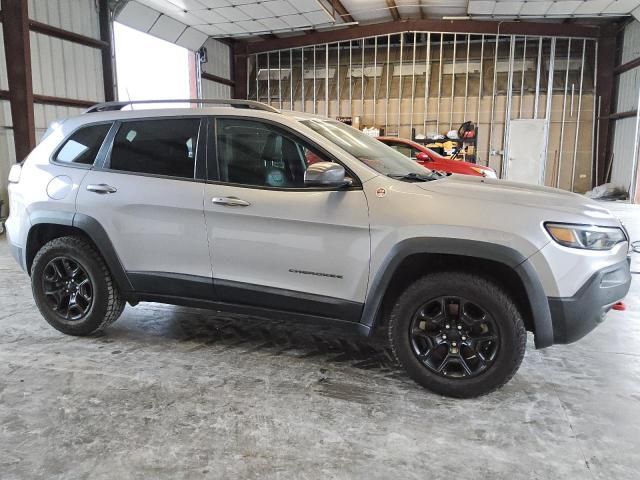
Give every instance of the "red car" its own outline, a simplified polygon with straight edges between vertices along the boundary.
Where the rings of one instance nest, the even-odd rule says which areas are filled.
[[[497,178],[496,172],[491,168],[463,161],[453,160],[443,156],[424,146],[410,140],[393,137],[376,137],[380,141],[419,163],[430,170],[435,170],[450,173],[462,174],[492,178]]]

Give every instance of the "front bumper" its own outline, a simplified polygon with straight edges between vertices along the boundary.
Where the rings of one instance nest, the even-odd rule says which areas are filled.
[[[621,300],[628,292],[631,284],[630,259],[603,269],[597,272],[571,297],[548,297],[553,326],[553,344],[565,344],[574,342],[583,337],[603,321],[605,315],[615,303]]]
[[[26,271],[24,256],[24,250],[19,246],[13,243],[10,236],[9,229],[6,230],[6,236],[9,248],[10,253],[16,261],[22,270]]]

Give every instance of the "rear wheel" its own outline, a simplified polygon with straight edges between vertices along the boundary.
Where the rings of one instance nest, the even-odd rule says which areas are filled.
[[[32,291],[38,308],[47,322],[61,332],[72,335],[88,335],[100,330],[117,320],[124,308],[125,304],[102,257],[88,241],[78,237],[61,237],[48,242],[39,250],[34,259],[31,272]]]
[[[523,359],[526,342],[526,331],[520,314],[516,306],[504,289],[493,282],[479,276],[465,273],[437,273],[417,280],[398,299],[392,310],[389,326],[389,335],[392,349],[397,359],[413,379],[425,387],[439,394],[456,397],[473,397],[488,393],[507,383],[517,371]]]

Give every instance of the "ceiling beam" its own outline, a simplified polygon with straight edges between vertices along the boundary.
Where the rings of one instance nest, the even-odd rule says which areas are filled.
[[[341,18],[343,22],[347,23],[351,23],[355,21],[349,12],[344,6],[340,0],[329,0],[333,8],[338,14]]]
[[[394,21],[399,21],[400,19],[400,15],[398,11],[397,4],[396,6],[395,0],[386,0],[386,3],[390,13],[392,16]]]
[[[576,37],[585,38],[598,38],[600,34],[600,28],[596,26],[576,24],[563,24],[528,22],[479,21],[475,20],[456,21],[441,20],[404,20],[368,25],[357,25],[349,28],[310,33],[293,37],[281,38],[266,41],[246,42],[246,53],[250,54],[320,44],[351,40],[381,35],[394,34],[405,32],[440,32],[449,33],[519,35]]]

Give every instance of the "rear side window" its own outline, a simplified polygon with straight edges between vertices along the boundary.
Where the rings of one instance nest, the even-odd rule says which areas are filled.
[[[110,158],[110,169],[127,172],[160,175],[192,179],[194,174],[197,140],[200,122],[200,118],[174,119],[152,120],[126,122],[121,125],[115,138]]]
[[[69,137],[60,149],[55,157],[55,161],[64,163],[90,165],[94,163],[97,154],[112,124],[101,124],[84,127],[78,130]]]

